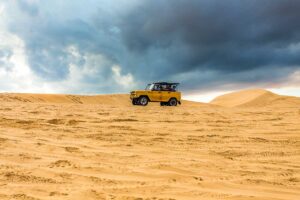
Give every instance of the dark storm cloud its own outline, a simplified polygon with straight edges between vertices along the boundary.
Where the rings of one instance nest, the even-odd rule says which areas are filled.
[[[224,81],[228,74],[258,69],[261,74],[265,71],[259,68],[262,68],[270,75],[265,77],[267,82],[274,78],[271,69],[278,70],[281,68],[299,68],[300,60],[299,53],[299,49],[293,51],[290,47],[295,44],[299,44],[300,34],[300,2],[295,0],[280,1],[280,0],[259,1],[253,0],[239,1],[231,0],[227,1],[211,0],[207,1],[191,0],[187,1],[183,0],[170,1],[164,0],[158,1],[147,1],[135,10],[128,14],[121,24],[123,32],[123,39],[129,51],[135,52],[137,56],[143,56],[158,51],[166,61],[164,66],[152,66],[150,62],[148,67],[154,67],[154,69],[167,68],[164,75],[196,71],[201,79],[201,70],[212,70],[223,74]],[[230,81],[244,81],[239,77],[233,77],[230,74]],[[245,81],[252,81],[245,77]],[[213,82],[215,77],[210,77]],[[153,57],[154,61],[158,57]]]
[[[48,80],[60,80],[64,79],[68,76],[69,72],[69,67],[70,63],[74,63],[74,59],[69,53],[66,49],[69,45],[73,45],[78,46],[83,52],[87,45],[88,44],[92,43],[94,35],[93,36],[94,31],[88,24],[80,20],[71,20],[61,24],[59,22],[47,21],[43,21],[42,25],[31,27],[37,30],[27,32],[22,30],[18,30],[19,34],[26,38],[26,45],[29,61],[31,67],[35,72],[43,77]],[[75,63],[80,66],[84,64],[85,60],[81,58],[80,62]]]
[[[98,88],[99,83],[103,84],[112,82],[112,65],[121,65],[120,61],[124,61],[121,57],[126,57],[123,52],[125,48],[120,41],[118,32],[119,28],[113,25],[116,21],[116,8],[109,7],[110,3],[99,0],[87,0],[84,9],[81,1],[52,1],[50,2],[36,1],[16,0],[16,4],[10,4],[10,14],[13,10],[18,13],[13,15],[13,19],[9,25],[9,30],[20,37],[24,41],[28,63],[32,70],[39,76],[46,81],[61,81],[67,79],[70,74],[70,66],[75,65],[80,68],[86,64],[90,55],[103,57],[103,63],[88,62],[87,66],[92,68],[96,66],[98,69],[94,70],[93,74],[87,74],[81,80],[90,84],[94,81],[95,87],[93,88]],[[80,55],[80,58],[75,58],[67,48],[74,47]],[[109,88],[115,92],[118,91],[118,85]],[[104,92],[109,92],[106,88]],[[127,71],[124,65],[124,71]]]
[[[89,7],[84,8],[80,6],[73,8],[79,1],[65,1],[63,13],[57,13],[55,6],[47,5],[43,7],[43,3],[35,4],[23,0],[18,2],[22,11],[28,14],[27,18],[15,20],[11,25],[11,30],[22,38],[25,42],[29,64],[33,70],[42,77],[53,80],[62,80],[69,76],[70,64],[75,60],[66,49],[70,45],[75,46],[82,55],[94,54],[103,56],[106,60],[106,66],[92,77],[86,77],[86,81],[96,83],[106,81],[112,76],[111,65],[120,65],[124,74],[132,73],[136,81],[144,84],[150,81],[166,80],[182,82],[183,89],[206,89],[224,87],[237,87],[236,85],[266,84],[274,82],[285,81],[290,74],[300,69],[300,1],[294,0],[246,0],[242,1],[230,0],[142,0],[125,8],[115,3],[113,8],[112,3],[107,5],[102,2],[92,1],[85,4]],[[84,56],[75,64],[81,66],[87,62]]]

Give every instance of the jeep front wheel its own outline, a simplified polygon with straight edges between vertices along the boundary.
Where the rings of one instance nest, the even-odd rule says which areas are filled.
[[[177,99],[173,98],[171,98],[168,103],[170,107],[171,106],[177,106]]]
[[[145,106],[148,104],[148,98],[144,96],[142,97],[140,97],[138,102],[139,102],[140,105]]]

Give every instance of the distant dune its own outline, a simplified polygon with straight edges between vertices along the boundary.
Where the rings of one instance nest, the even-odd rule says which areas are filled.
[[[289,107],[300,106],[300,98],[288,96],[284,96],[278,95],[266,90],[260,89],[251,89],[249,90],[244,90],[227,94],[218,97],[211,101],[210,103],[216,105],[227,107],[266,107],[264,106],[271,107],[269,106],[276,107]]]

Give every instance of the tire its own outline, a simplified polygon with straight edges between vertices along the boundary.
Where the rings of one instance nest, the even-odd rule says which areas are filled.
[[[143,97],[140,97],[138,101],[139,105],[146,106],[148,103],[148,98],[145,96],[141,96]]]
[[[165,102],[160,102],[160,106],[166,106],[168,104]]]
[[[175,98],[171,98],[168,103],[169,106],[177,106],[177,99]]]
[[[133,105],[138,105],[139,104],[138,99],[133,99],[132,102]]]

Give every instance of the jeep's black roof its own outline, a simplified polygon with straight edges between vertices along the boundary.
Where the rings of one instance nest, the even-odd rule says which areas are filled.
[[[180,83],[176,83],[164,82],[155,82],[152,84],[161,84],[174,85],[178,85]]]

